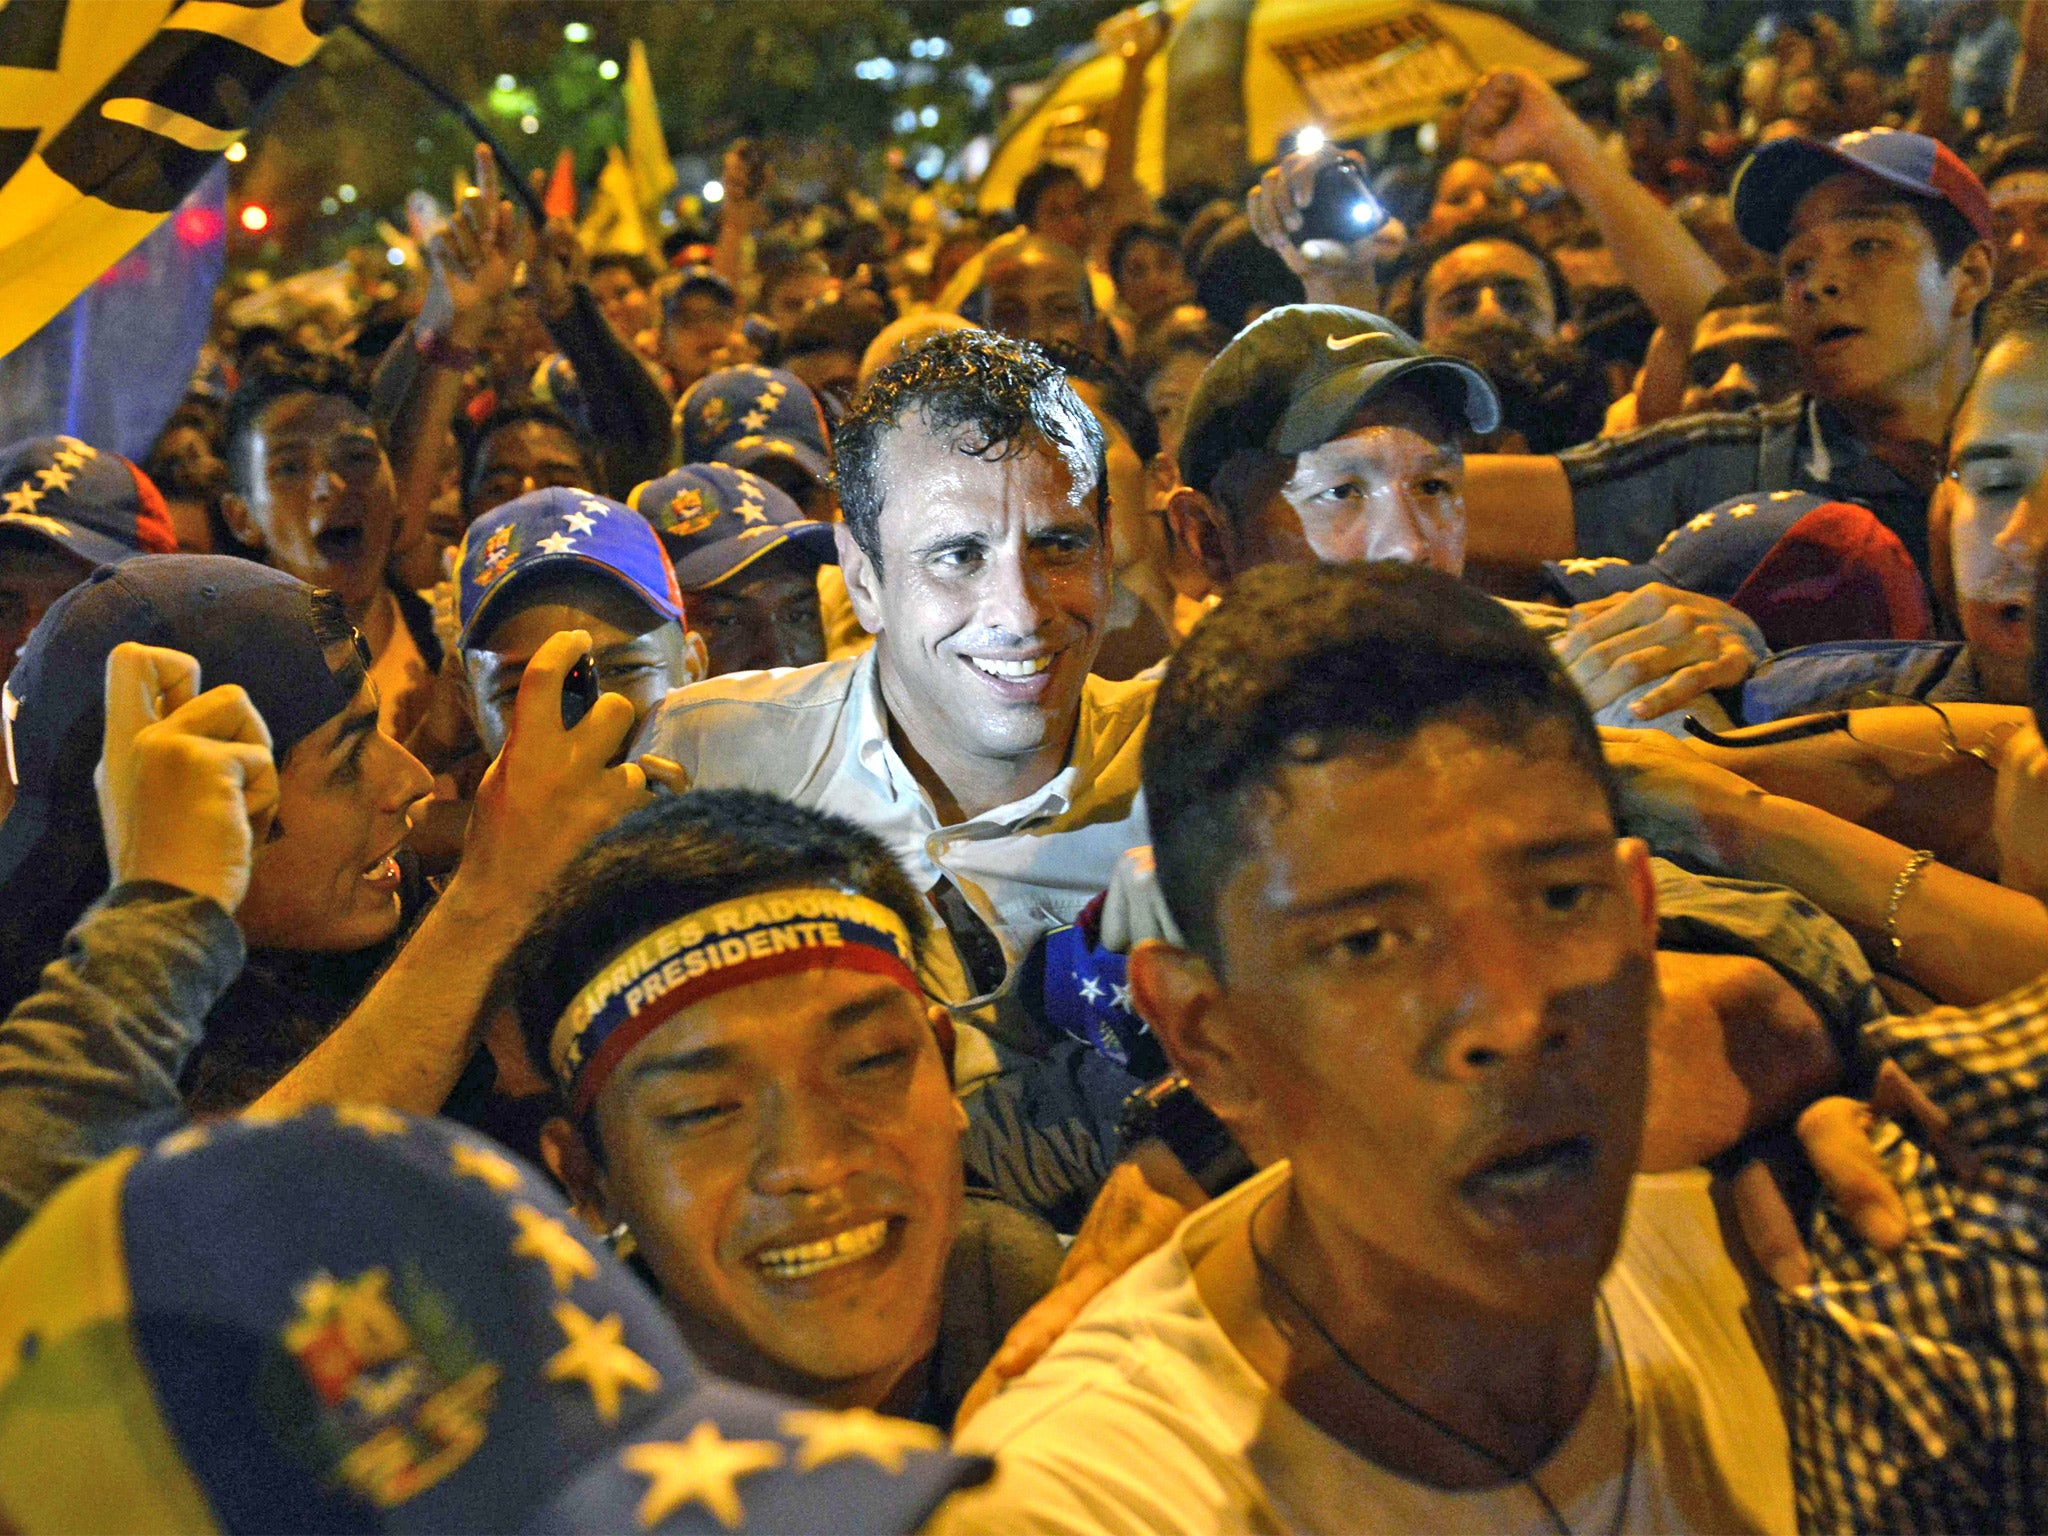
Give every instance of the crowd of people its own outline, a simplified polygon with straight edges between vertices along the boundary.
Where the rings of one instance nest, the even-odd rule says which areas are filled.
[[[1416,142],[1291,151],[1244,184],[1152,199],[1133,175],[1138,88],[1168,29],[1151,7],[1104,27],[1125,71],[1098,180],[1048,161],[1002,213],[960,214],[903,188],[799,206],[752,142],[727,153],[715,227],[679,226],[660,257],[586,250],[566,219],[533,226],[483,148],[414,285],[361,263],[353,307],[220,315],[190,392],[140,463],[66,435],[0,450],[0,1529],[1168,1531],[1992,1530],[2048,1527],[2048,1104],[2048,121],[2048,4],[1876,2],[1856,38],[1827,12],[1772,14],[1733,60],[1705,63],[1638,13],[1616,26],[1651,62],[1606,99],[1496,69]],[[1356,239],[1326,239],[1334,168],[1357,188]]]

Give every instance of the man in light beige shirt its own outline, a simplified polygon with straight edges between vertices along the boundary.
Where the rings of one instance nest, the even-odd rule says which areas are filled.
[[[845,523],[839,525],[839,556],[853,608],[877,642],[865,655],[806,668],[729,675],[674,692],[649,720],[635,747],[679,762],[695,786],[756,788],[845,816],[880,836],[928,898],[950,942],[934,944],[925,980],[937,998],[959,1006],[995,994],[1041,933],[1070,922],[1106,886],[1121,854],[1148,841],[1137,762],[1154,682],[1109,683],[1089,675],[1110,601],[1104,444],[1099,425],[1058,371],[1033,350],[981,331],[941,336],[872,380],[835,439]]]

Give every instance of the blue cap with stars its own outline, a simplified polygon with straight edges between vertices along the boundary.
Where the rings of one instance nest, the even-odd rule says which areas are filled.
[[[748,364],[711,373],[687,390],[676,411],[679,462],[686,465],[716,463],[754,471],[778,458],[796,464],[815,484],[828,480],[832,468],[827,420],[814,394],[794,373]]]
[[[1902,541],[1867,508],[1791,489],[1737,496],[1695,516],[1670,533],[1650,560],[1639,564],[1612,558],[1546,562],[1549,583],[1570,602],[1582,602],[1658,582],[1725,601],[1755,621],[1773,650],[1834,640],[1918,639],[1933,632],[1924,583]]]
[[[1806,516],[1829,502],[1827,498],[1794,489],[1740,495],[1695,515],[1668,534],[1648,562],[1633,562],[1615,557],[1579,558],[1544,563],[1550,585],[1574,604],[1659,582],[1726,600],[1732,597],[1775,544]]]
[[[168,510],[157,487],[139,468],[121,456],[95,448],[77,438],[59,435],[25,440],[0,450],[0,541],[45,545],[70,553],[92,566],[121,562],[139,553],[172,553],[178,548]]]
[[[986,1477],[987,1462],[948,1454],[937,1430],[864,1412],[831,1412],[715,1379],[697,1365],[658,1299],[585,1231],[543,1175],[465,1129],[368,1105],[337,1105],[276,1121],[235,1120],[191,1126],[104,1160],[54,1195],[0,1258],[0,1511],[12,1529],[252,1531],[912,1531],[948,1492]]]
[[[456,575],[461,648],[468,649],[487,632],[486,624],[508,593],[540,571],[581,568],[599,573],[625,585],[660,618],[684,623],[683,600],[667,555],[646,520],[621,503],[581,490],[551,487],[524,494],[483,514],[467,530],[458,554]]]
[[[835,535],[831,525],[806,519],[789,495],[751,473],[722,464],[692,464],[634,488],[628,502],[659,532],[683,592],[701,592],[739,573],[773,550],[787,547],[810,567],[837,563]]]

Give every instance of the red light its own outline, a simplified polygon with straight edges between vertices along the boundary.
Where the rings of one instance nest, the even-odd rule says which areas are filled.
[[[262,206],[255,204],[244,205],[239,216],[239,221],[243,229],[251,233],[259,233],[268,227],[271,217]]]
[[[173,222],[178,238],[188,246],[201,247],[218,240],[222,234],[223,221],[219,213],[213,208],[205,206],[191,206],[180,211]]]

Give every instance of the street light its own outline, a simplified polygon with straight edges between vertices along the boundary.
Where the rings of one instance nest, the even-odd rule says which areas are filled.
[[[572,44],[582,44],[587,42],[591,35],[589,27],[581,21],[571,21],[564,26],[563,33],[565,40]]]
[[[241,228],[251,233],[259,233],[266,229],[270,222],[270,217],[266,209],[258,204],[250,203],[242,208],[238,217]]]
[[[1014,6],[1007,9],[1004,14],[1005,23],[1014,28],[1025,28],[1031,26],[1035,18],[1033,10],[1027,6]]]
[[[246,159],[248,152],[246,143],[238,140],[228,146],[224,153],[226,160],[231,163],[241,163]]]

